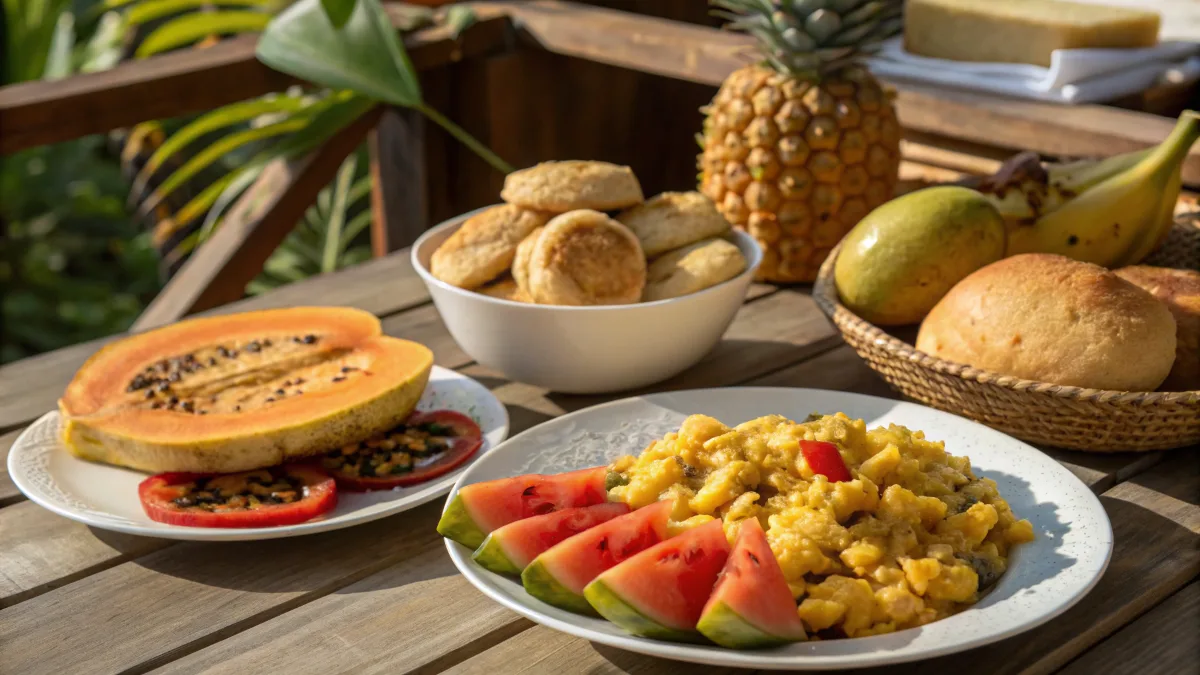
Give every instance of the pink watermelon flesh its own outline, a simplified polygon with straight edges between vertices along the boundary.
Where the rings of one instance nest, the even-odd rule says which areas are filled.
[[[741,522],[737,539],[703,612],[699,630],[722,646],[742,647],[803,640],[806,634],[797,612],[797,606],[781,569],[772,551],[759,521],[753,517]],[[763,635],[754,635],[757,629]]]
[[[615,598],[627,605],[623,614],[631,610],[668,631],[694,631],[730,551],[720,520],[714,520],[658,544],[628,559],[598,576],[592,585],[602,586],[606,596]],[[630,629],[594,603],[595,609],[624,628]],[[589,586],[588,599],[594,597]]]
[[[568,508],[587,506],[608,502],[605,488],[606,466],[565,473],[549,475],[531,474],[468,485],[460,489],[443,514],[438,526],[438,533],[473,549],[479,546],[487,534],[505,525],[519,520]]]
[[[520,520],[501,527],[490,534],[489,539],[498,545],[507,559],[518,571],[525,568],[534,558],[555,545],[581,532],[630,512],[629,506],[623,503],[613,502],[583,507],[572,508]]]
[[[567,590],[576,594],[582,594],[584,587],[601,573],[636,554],[668,538],[667,525],[674,501],[668,499],[647,506],[582,532],[561,542],[537,557],[547,572]]]

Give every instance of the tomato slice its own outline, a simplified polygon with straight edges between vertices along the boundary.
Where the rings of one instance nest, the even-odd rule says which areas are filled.
[[[810,469],[815,473],[823,475],[833,482],[850,481],[852,477],[836,445],[829,442],[801,440],[799,443],[801,452]]]
[[[352,444],[326,454],[321,463],[343,489],[351,491],[381,490],[417,484],[440,476],[456,468],[471,458],[482,445],[482,433],[478,425],[466,415],[449,410],[413,413],[402,425],[362,443]]]
[[[302,523],[333,509],[337,503],[336,481],[318,467],[295,464],[233,474],[164,473],[149,477],[139,485],[138,492],[144,511],[152,520],[173,525],[224,528],[269,527]]]

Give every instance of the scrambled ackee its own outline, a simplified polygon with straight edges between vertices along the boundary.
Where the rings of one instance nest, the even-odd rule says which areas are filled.
[[[722,517],[727,537],[733,540],[739,519],[758,517],[798,604],[798,613],[811,633],[820,638],[869,636],[917,626],[951,615],[976,601],[1005,571],[1011,545],[1034,539],[1030,521],[1017,519],[991,479],[975,477],[968,458],[949,455],[941,442],[928,441],[921,432],[895,425],[867,430],[865,422],[837,413],[798,423],[774,414],[730,428],[710,417],[696,414],[686,419],[678,431],[652,443],[639,457],[622,456],[612,466],[610,498],[639,508],[664,498],[675,498],[672,525],[678,531]],[[834,443],[852,479],[834,482],[814,469],[804,457],[813,440]]]

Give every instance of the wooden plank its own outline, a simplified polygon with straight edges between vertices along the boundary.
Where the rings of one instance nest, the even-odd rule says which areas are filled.
[[[92,575],[0,612],[0,663],[5,663],[5,671],[30,675],[41,673],[144,671],[167,662],[358,581],[399,562],[444,546],[434,530],[442,505],[434,502],[401,515],[330,533],[267,541],[222,544],[182,543]]]
[[[400,248],[409,246],[429,227],[428,178],[425,168],[424,117],[418,112],[406,109],[387,108],[369,138],[370,164],[372,184],[371,203],[372,215],[371,234],[372,252],[378,258]]]
[[[1200,654],[1200,632],[1196,629],[1200,624],[1200,581],[1194,581],[1147,613],[1088,651],[1060,671],[1060,675],[1091,675],[1098,672],[1107,675],[1143,675],[1149,668],[1162,673],[1186,673],[1195,671]]]
[[[11,446],[23,429],[17,429],[0,436],[0,508],[16,503],[24,498],[10,478],[7,472],[7,460]]]
[[[277,160],[267,167],[251,189],[241,197],[213,235],[194,252],[134,323],[133,331],[142,331],[172,323],[185,316],[244,298],[246,285],[260,273],[265,262],[300,220],[319,192],[333,179],[342,163],[362,142],[378,120],[381,111],[377,106],[342,129],[307,157],[294,161]]]
[[[204,316],[310,304],[356,307],[380,316],[387,316],[426,302],[429,298],[424,284],[412,269],[408,250],[403,250],[387,257],[366,262],[352,268],[290,284],[270,292],[203,312]],[[0,431],[24,424],[54,408],[55,402],[76,370],[100,347],[124,335],[123,333],[53,351],[0,367]],[[4,496],[0,489],[0,502]]]
[[[162,548],[172,543],[168,540],[149,538],[95,529],[57,515],[31,502],[25,501],[0,510],[0,608],[7,607],[110,567]]]
[[[102,73],[79,75],[51,82],[31,82],[0,88],[0,155],[132,125],[146,120],[170,118],[206,110],[286,88],[295,81],[259,63],[254,54],[258,36],[248,35],[218,43],[204,50],[184,50],[141,60],[127,62]],[[423,70],[462,59],[476,57],[508,47],[510,30],[508,21],[500,12],[481,9],[481,20],[456,41],[445,27],[430,28],[407,37],[405,42],[415,67]]]
[[[1135,476],[1105,493],[1107,497],[1139,505],[1172,522],[1200,536],[1200,461],[1200,448],[1192,447],[1170,452],[1160,466]]]
[[[269,621],[168,664],[153,672],[176,675],[260,672],[423,673],[441,672],[440,664],[462,660],[498,644],[534,624],[489,601],[458,575],[443,547],[435,548]]]
[[[893,84],[897,92],[896,105],[901,124],[908,129],[994,146],[1034,150],[1048,155],[1105,156],[1146,147],[1164,140],[1174,125],[1173,120],[1149,114],[1098,105],[1067,106],[910,84]],[[752,38],[699,26],[553,0],[492,3],[507,10],[523,32],[521,36],[530,43],[556,53],[716,86],[732,71],[754,60]],[[1193,149],[1184,165],[1184,181],[1191,185],[1200,184],[1200,149]]]

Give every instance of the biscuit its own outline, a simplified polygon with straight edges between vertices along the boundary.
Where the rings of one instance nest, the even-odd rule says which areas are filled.
[[[731,226],[709,198],[698,192],[667,192],[656,196],[645,202],[624,211],[616,216],[617,220],[628,227],[638,237],[646,254],[650,258],[704,239],[721,236],[730,231]]]
[[[526,292],[518,286],[512,278],[506,277],[484,286],[478,290],[479,293],[497,298],[516,302],[531,303],[533,302]]]
[[[477,288],[501,275],[511,267],[519,244],[530,232],[546,223],[550,216],[510,205],[504,205],[490,208],[470,218],[433,253],[429,270],[434,277],[452,285],[469,290]]]
[[[643,195],[639,182],[629,167],[594,161],[569,160],[544,162],[529,168],[511,173],[506,176],[501,196],[506,202],[530,209],[563,213],[577,209],[610,210],[628,207],[643,201]]]
[[[528,267],[534,246],[545,227],[538,227],[526,236],[519,245],[514,258],[511,271],[515,282],[528,297],[529,293],[528,276]]]
[[[713,238],[691,244],[683,248],[668,252],[650,263],[647,273],[647,282],[642,299],[648,302],[690,294],[729,280],[745,270],[746,260],[737,246],[723,239]]]
[[[576,210],[556,217],[549,222],[533,246],[527,272],[530,295],[539,304],[578,305],[599,305],[637,303],[642,295],[646,278],[646,261],[637,238],[624,226],[599,212],[591,210]]]

